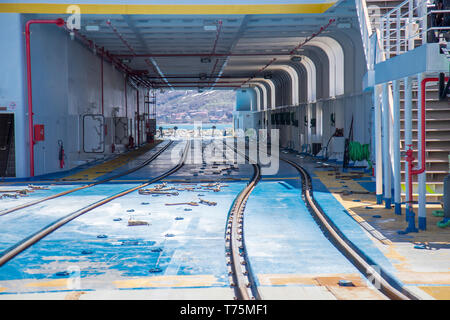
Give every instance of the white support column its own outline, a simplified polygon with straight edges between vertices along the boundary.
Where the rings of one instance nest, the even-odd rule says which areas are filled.
[[[418,225],[420,230],[426,230],[426,172],[418,175]],[[423,74],[419,74],[417,78],[418,80],[418,146],[420,146],[418,149],[418,162],[420,167],[425,159],[422,159],[421,145],[420,143],[424,137],[422,137],[422,133],[420,129],[422,124],[421,118],[422,118],[422,110],[421,106],[422,96],[426,93],[421,91],[421,83],[423,78]],[[425,123],[425,131],[426,129],[426,121]]]
[[[382,111],[383,129],[382,127],[383,135],[383,142],[382,146],[383,152],[384,186],[384,193],[385,207],[389,209],[391,208],[392,199],[391,190],[391,176],[392,172],[391,168],[390,149],[390,119],[389,104],[388,83],[382,83]]]
[[[405,77],[404,80],[404,121],[405,143],[404,150],[406,154],[406,152],[412,144],[412,79],[409,77]],[[409,202],[413,200],[409,198],[409,178],[407,174],[406,175],[407,169],[407,165],[405,161],[405,188],[406,194],[405,198],[406,206],[406,212],[408,213],[411,208],[412,210],[412,204]]]
[[[394,80],[393,83],[393,145],[394,161],[393,165],[394,177],[394,192],[395,214],[401,215],[401,174],[400,151],[400,86],[399,80]]]
[[[377,204],[382,204],[383,194],[383,167],[382,144],[382,108],[380,99],[381,93],[381,86],[376,84],[374,91],[375,120],[375,157],[376,165],[375,169],[376,179],[376,194]]]

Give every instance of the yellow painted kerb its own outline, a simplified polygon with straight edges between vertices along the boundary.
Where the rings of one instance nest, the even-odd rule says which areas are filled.
[[[214,14],[218,15],[235,14],[310,14],[323,13],[336,3],[331,1],[330,3],[280,4],[240,5],[132,5],[126,4],[122,5],[114,4],[77,4],[80,8],[82,14],[147,14],[151,15],[162,14],[187,14],[191,15],[198,14]],[[69,4],[30,3],[0,3],[0,12],[5,13],[34,13],[57,14],[66,14]]]

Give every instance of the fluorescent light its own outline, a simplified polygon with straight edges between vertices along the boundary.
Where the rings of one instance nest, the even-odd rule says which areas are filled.
[[[217,26],[215,25],[204,25],[204,27],[203,27],[205,31],[215,31],[217,30]]]

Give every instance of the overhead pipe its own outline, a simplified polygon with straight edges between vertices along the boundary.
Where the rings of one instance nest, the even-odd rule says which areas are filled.
[[[115,66],[125,74],[130,76],[130,78],[134,78],[136,82],[145,86],[152,86],[149,82],[144,80],[141,75],[149,72],[145,70],[134,70],[129,67],[121,62],[117,57],[113,55],[108,51],[104,49],[104,58],[107,58],[110,63]],[[97,56],[100,56],[99,52],[101,51],[101,48],[93,43],[93,41],[88,39],[87,37],[80,33],[75,30],[71,31],[66,27],[65,29],[69,32],[73,32],[76,37],[81,41],[90,49],[94,49]]]
[[[138,58],[143,57],[151,58],[174,57],[203,57],[207,56],[214,57],[223,57],[234,56],[238,57],[267,56],[291,56],[300,48],[312,39],[319,35],[328,28],[331,24],[335,22],[335,19],[330,19],[328,23],[320,28],[318,32],[312,34],[312,35],[289,52],[265,53],[256,52],[254,53],[231,53],[219,54],[214,52],[212,53],[196,53],[174,54],[162,54],[164,53],[156,54],[149,54],[151,53],[143,54],[132,54],[134,55],[118,54],[114,57],[121,58],[130,58],[134,57]]]
[[[422,132],[422,138],[420,142],[421,148],[420,146],[421,152],[422,160],[420,164],[420,168],[413,169],[412,172],[413,175],[417,175],[425,172],[425,168],[426,146],[426,132],[425,128],[426,118],[426,83],[431,82],[438,82],[440,78],[436,78],[424,78],[421,82],[421,88],[422,92],[421,101],[421,117],[419,118],[420,126],[419,130]],[[449,77],[445,77],[445,81],[448,81]]]
[[[211,55],[217,53],[215,52],[216,50],[217,45],[221,32],[222,28],[222,24],[223,24],[222,20],[220,20],[216,23],[218,23],[218,27],[215,40],[212,51]]]
[[[165,53],[148,53],[132,55],[128,54],[114,54],[115,57],[120,59],[135,58],[162,58],[185,57],[211,57],[215,58],[228,57],[256,57],[260,56],[264,57],[271,56],[289,56],[293,55],[289,52],[269,52],[263,53],[259,52],[251,53],[215,53],[213,54],[205,52],[206,53],[186,53],[182,54],[178,53],[171,54]]]
[[[50,20],[28,20],[25,26],[26,48],[27,82],[28,106],[28,115],[29,137],[29,150],[30,172],[30,176],[34,178],[34,145],[35,143],[33,133],[33,116],[32,93],[31,65],[30,35],[30,28],[31,24],[55,24],[59,27],[65,26],[65,21],[61,18]]]
[[[221,32],[222,28],[222,20],[220,20],[216,23],[218,23],[218,27],[217,29],[216,36],[212,51],[211,56],[216,53],[216,49]],[[210,74],[214,74],[215,71],[219,61],[219,59],[216,59],[215,63]],[[215,77],[216,81],[218,80],[218,77]]]
[[[314,38],[321,34],[324,30],[326,30],[331,24],[335,22],[335,19],[330,19],[328,23],[325,25],[320,27],[319,31],[317,33],[313,33],[310,37],[307,37],[304,41],[300,43],[287,54],[283,54],[287,55],[291,56],[295,54],[297,50],[304,46],[306,44]],[[257,74],[265,70],[266,69],[277,60],[277,58],[273,58],[270,62],[247,80],[242,83],[241,86],[247,83],[257,76]],[[277,55],[272,53],[271,56]]]
[[[129,50],[132,54],[132,57],[136,57],[137,55],[133,48],[126,40],[118,31],[112,24],[110,20],[107,20],[106,22],[107,24],[113,31],[118,37],[125,45]],[[156,69],[153,65],[153,63],[150,64],[150,63],[147,58],[145,61],[146,63],[147,64],[155,70]],[[161,78],[169,84],[166,80],[161,77]],[[147,87],[149,87],[148,85],[147,83]],[[158,74],[160,73],[158,72],[157,72]]]

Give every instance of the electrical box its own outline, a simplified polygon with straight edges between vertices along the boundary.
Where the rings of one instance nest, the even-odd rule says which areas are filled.
[[[97,114],[87,114],[83,116],[83,151],[86,153],[101,153],[105,152],[105,130],[104,128],[105,124],[105,120],[103,115]]]
[[[42,124],[35,124],[34,127],[34,141],[44,141],[45,137],[44,125]]]

